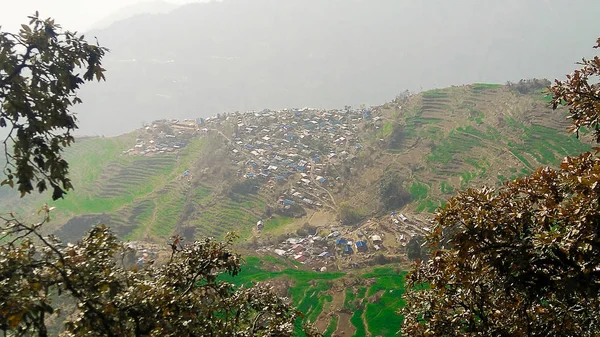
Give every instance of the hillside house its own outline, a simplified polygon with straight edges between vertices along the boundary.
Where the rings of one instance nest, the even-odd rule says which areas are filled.
[[[300,244],[296,244],[292,246],[291,251],[297,253],[302,253],[300,252],[304,251],[304,247]]]
[[[307,256],[299,254],[294,256],[294,260],[296,260],[296,261],[301,263],[305,263],[307,259]]]
[[[348,241],[347,240],[343,238],[338,238],[340,239],[336,239],[335,244],[338,245],[347,245],[348,243]]]
[[[355,245],[358,252],[366,252],[367,250],[367,245],[366,241],[357,241]]]

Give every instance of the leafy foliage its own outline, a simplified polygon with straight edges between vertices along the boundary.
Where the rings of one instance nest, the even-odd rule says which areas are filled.
[[[562,164],[560,170],[541,168],[530,176],[511,182],[497,190],[492,188],[468,189],[450,200],[447,205],[437,216],[437,224],[426,240],[433,251],[431,261],[418,263],[416,269],[408,276],[408,285],[414,287],[423,284],[431,285],[428,290],[408,292],[405,312],[404,333],[411,336],[439,335],[450,336],[508,336],[523,335],[556,336],[592,336],[600,333],[600,317],[596,314],[600,308],[600,253],[600,237],[597,230],[600,212],[600,160],[588,153],[576,158],[567,158]]]
[[[508,87],[517,91],[521,94],[529,94],[540,90],[545,88],[552,83],[546,79],[540,79],[534,78],[532,79],[521,79],[518,83],[507,82]]]
[[[224,243],[206,239],[184,246],[178,237],[173,238],[171,259],[165,264],[154,263],[134,264],[132,251],[122,243],[104,226],[95,227],[77,244],[63,244],[55,238],[42,236],[39,231],[42,223],[29,226],[9,216],[3,224],[0,251],[0,329],[10,334],[48,336],[47,319],[59,315],[57,303],[73,302],[77,307],[67,316],[62,336],[261,336],[266,335],[293,336],[294,323],[300,314],[292,309],[288,301],[275,295],[266,284],[249,288],[237,287],[217,277],[221,274],[236,275],[240,272],[240,257],[229,250],[233,239],[230,235]]]
[[[409,241],[406,246],[406,250],[407,256],[409,260],[421,259],[425,259],[424,258],[422,250],[422,245],[424,241],[424,240],[423,236],[419,235],[417,235],[412,237]]]
[[[230,190],[230,194],[255,194],[259,191],[260,187],[260,182],[255,179],[247,179],[240,182],[237,182],[232,185]]]
[[[406,293],[407,304],[402,312],[405,318],[401,332],[410,336],[596,336],[600,334],[600,231],[600,159],[588,153],[575,157],[568,157],[563,160],[559,169],[541,168],[529,175],[507,183],[499,188],[468,189],[453,197],[437,215],[433,230],[425,237],[427,247],[431,250],[431,259],[425,262],[419,260],[407,278],[407,286],[412,289]],[[578,131],[581,126],[592,126],[600,143],[598,120],[600,115],[599,98],[600,87],[596,81],[588,82],[592,77],[600,75],[600,59],[596,56],[593,61],[582,60],[583,68],[568,76],[566,81],[558,81],[551,87],[553,108],[566,103],[573,121],[573,131]]]
[[[71,132],[77,128],[76,117],[68,111],[72,106],[82,102],[75,93],[85,81],[105,80],[101,60],[107,49],[86,43],[84,37],[68,31],[64,31],[51,19],[41,20],[37,13],[30,17],[30,25],[23,25],[18,34],[0,32],[0,127],[9,129],[8,136],[3,142],[5,147],[6,161],[5,173],[8,177],[1,183],[12,186],[16,183],[22,196],[36,189],[41,193],[49,187],[53,190],[52,196],[54,200],[61,198],[66,191],[72,188],[68,173],[68,163],[61,155],[62,150],[74,141]],[[8,151],[8,146],[12,146],[12,151]]]
[[[584,58],[578,63],[581,67],[570,74],[566,75],[567,79],[563,81],[557,79],[550,89],[552,96],[551,103],[554,109],[562,105],[567,105],[569,109],[569,113],[573,123],[572,130],[579,134],[580,127],[590,127],[594,129],[594,133],[596,137],[596,141],[600,143],[600,84],[598,81],[600,74],[600,57],[596,56],[590,60]],[[594,48],[600,48],[600,39],[599,37]]]
[[[389,132],[390,135],[388,143],[388,149],[400,149],[404,142],[406,138],[406,131],[405,131],[403,126],[398,124],[388,124],[384,124],[384,128],[388,125],[391,129]]]

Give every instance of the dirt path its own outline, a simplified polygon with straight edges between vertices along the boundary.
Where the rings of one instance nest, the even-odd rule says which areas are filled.
[[[210,131],[215,131],[221,135],[223,137],[230,143],[233,143],[233,141],[220,130],[218,129],[207,129]]]
[[[337,202],[336,202],[334,197],[330,191],[322,186],[321,186],[319,182],[315,181],[313,172],[314,164],[313,160],[311,159],[310,163],[311,163],[310,177],[312,182],[320,189],[326,192],[329,196],[335,208],[337,208]]]

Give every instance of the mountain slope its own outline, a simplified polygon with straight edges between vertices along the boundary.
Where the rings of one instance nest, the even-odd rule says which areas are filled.
[[[590,145],[583,144],[572,135],[567,135],[566,130],[569,124],[562,112],[549,110],[542,94],[522,95],[504,86],[478,84],[470,86],[455,87],[425,92],[409,101],[401,110],[390,106],[384,114],[395,117],[386,121],[383,129],[389,128],[388,133],[399,133],[402,140],[400,145],[395,148],[388,146],[384,151],[385,155],[373,157],[372,167],[364,171],[363,175],[354,181],[365,192],[357,195],[350,191],[344,195],[355,205],[370,209],[376,209],[372,196],[376,193],[373,187],[384,170],[398,171],[405,179],[406,185],[413,197],[412,209],[418,211],[432,211],[457,190],[473,185],[494,185],[530,172],[543,165],[557,166],[564,156],[590,150]]]
[[[543,165],[557,165],[564,156],[583,152],[591,148],[565,132],[568,124],[562,112],[549,109],[539,88],[528,94],[521,94],[514,88],[495,85],[476,84],[429,91],[409,97],[400,97],[381,106],[355,109],[325,110],[311,109],[255,112],[225,115],[205,121],[199,126],[194,122],[157,121],[135,132],[114,138],[79,139],[67,153],[76,189],[63,200],[51,203],[46,195],[19,199],[3,186],[2,205],[28,218],[44,201],[58,208],[50,228],[69,240],[77,239],[93,224],[101,222],[110,224],[120,236],[130,239],[161,240],[174,233],[182,233],[189,238],[201,235],[221,236],[232,229],[249,238],[256,222],[273,214],[279,214],[265,223],[265,231],[277,235],[288,232],[304,222],[325,228],[333,223],[343,207],[356,212],[354,222],[395,209],[414,214],[432,212],[456,191],[474,185],[494,185],[527,173]],[[385,205],[380,185],[390,177],[405,191],[406,199],[402,204]]]
[[[91,25],[89,29],[93,31],[107,28],[112,24],[116,22],[131,18],[136,15],[142,15],[166,13],[178,7],[177,5],[159,0],[160,1],[150,1],[138,3],[124,7],[112,13],[95,23]]]

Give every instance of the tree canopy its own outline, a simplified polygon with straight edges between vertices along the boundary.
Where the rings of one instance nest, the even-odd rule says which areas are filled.
[[[68,163],[61,155],[62,150],[74,141],[71,132],[77,128],[76,118],[69,108],[81,102],[76,92],[85,81],[100,80],[105,79],[101,61],[107,49],[98,45],[89,44],[82,35],[63,30],[52,18],[42,20],[37,13],[30,17],[29,25],[23,24],[19,33],[0,32],[0,127],[8,130],[8,136],[3,141],[6,157],[5,170],[6,179],[1,183],[13,186],[15,182],[22,196],[36,189],[41,193],[51,187],[53,199],[61,198],[65,192],[73,187],[68,176]]]
[[[76,244],[63,244],[55,237],[38,234],[42,224],[26,225],[13,218],[3,218],[4,224],[1,229],[0,265],[0,330],[19,336],[47,336],[60,334],[64,336],[292,336],[295,324],[300,314],[291,307],[288,300],[275,295],[267,285],[259,285],[248,288],[240,288],[219,279],[221,274],[237,275],[240,270],[240,256],[229,250],[234,237],[228,237],[225,242],[203,239],[188,245],[182,245],[179,237],[174,238],[169,262],[162,264],[152,262],[136,263],[135,252],[117,239],[106,226],[98,226]],[[64,320],[64,324],[49,324],[57,320]]]
[[[530,175],[507,183],[498,188],[467,189],[449,200],[445,207],[437,212],[434,227],[424,240],[432,255],[427,262],[418,261],[407,278],[406,306],[403,310],[404,318],[402,332],[408,336],[596,336],[600,334],[600,218],[600,159],[588,152],[577,157],[566,157],[559,169],[541,168]],[[599,142],[600,86],[592,77],[600,75],[600,58],[581,61],[582,68],[567,76],[567,81],[556,81],[550,88],[553,108],[566,104],[573,122],[572,131],[578,131],[580,127],[593,127]]]
[[[581,68],[566,76],[566,80],[555,80],[555,82],[550,88],[552,95],[552,104],[554,109],[560,106],[564,105],[568,106],[570,117],[572,120],[572,127],[571,131],[576,132],[578,136],[581,127],[591,127],[596,137],[596,142],[600,142],[600,85],[598,82],[600,79],[600,57],[596,56],[590,60],[583,57],[582,61],[577,63]],[[599,37],[596,44],[593,48],[600,48],[600,39]]]

